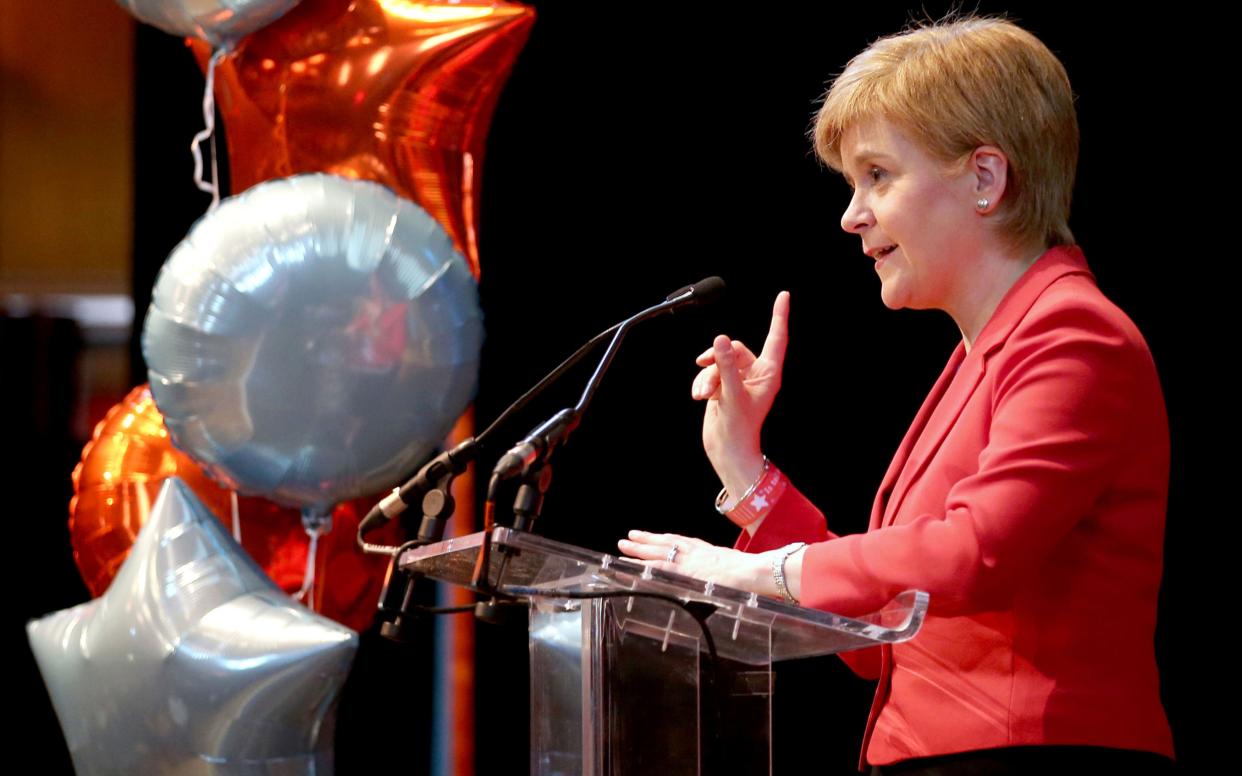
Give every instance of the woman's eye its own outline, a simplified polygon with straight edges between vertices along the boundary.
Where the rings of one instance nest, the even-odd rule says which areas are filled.
[[[884,177],[885,171],[881,168],[877,167],[873,167],[868,170],[867,174],[870,180],[874,183],[878,182]]]

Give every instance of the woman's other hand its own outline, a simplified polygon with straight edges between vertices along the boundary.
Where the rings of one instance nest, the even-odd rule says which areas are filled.
[[[692,384],[692,398],[707,401],[703,427],[703,441],[706,455],[733,500],[744,493],[763,471],[763,459],[760,446],[760,431],[780,387],[781,375],[788,338],[789,293],[783,290],[775,300],[769,331],[761,353],[757,357],[742,343],[722,335],[716,337],[712,347],[698,357],[695,362],[702,368]]]
[[[763,554],[751,554],[710,544],[700,539],[672,534],[658,534],[635,530],[628,533],[628,538],[618,541],[618,547],[625,555],[642,560],[652,567],[735,588],[767,595],[777,594],[771,574],[771,560]]]

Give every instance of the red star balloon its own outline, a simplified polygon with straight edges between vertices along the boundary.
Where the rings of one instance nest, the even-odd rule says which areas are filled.
[[[482,161],[487,130],[502,86],[531,28],[535,11],[522,5],[500,2],[414,2],[410,0],[304,0],[284,17],[244,39],[216,70],[216,100],[225,121],[232,185],[235,194],[263,180],[308,172],[323,172],[380,182],[426,209],[448,232],[478,277],[477,225]],[[204,67],[211,53],[204,42],[192,43]]]

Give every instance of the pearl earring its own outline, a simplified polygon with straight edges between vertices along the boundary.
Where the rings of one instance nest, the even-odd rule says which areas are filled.
[[[979,198],[976,203],[977,209],[981,211],[986,210],[991,202],[986,198]]]

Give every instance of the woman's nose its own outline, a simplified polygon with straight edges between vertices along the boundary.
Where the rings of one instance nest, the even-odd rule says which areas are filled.
[[[864,200],[864,196],[859,190],[855,189],[841,220],[841,226],[843,230],[849,233],[857,234],[872,224],[873,217]]]

